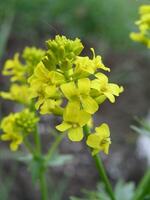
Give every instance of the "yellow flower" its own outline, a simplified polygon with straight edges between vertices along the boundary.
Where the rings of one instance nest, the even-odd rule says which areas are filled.
[[[109,147],[111,143],[110,136],[110,132],[109,128],[107,124],[103,123],[103,124],[95,129],[96,132],[92,134],[89,135],[86,142],[88,146],[92,148],[93,149],[92,154],[93,155],[97,154],[99,151],[103,151],[106,154],[108,154],[109,150]]]
[[[23,142],[23,136],[17,133],[5,133],[1,136],[1,140],[6,141],[12,141],[10,143],[10,147],[11,151],[15,151],[18,150],[19,145]]]
[[[30,84],[30,91],[31,93],[30,98],[34,98],[38,97],[38,99],[35,106],[37,110],[47,99],[58,100],[60,97],[60,93],[57,87],[58,86],[62,83],[66,82],[65,81],[64,76],[58,72],[54,71],[48,71],[40,61],[35,70],[33,75],[28,80]]]
[[[78,78],[83,78],[95,73],[97,69],[102,69],[106,71],[110,71],[110,69],[104,66],[104,64],[102,62],[101,56],[96,56],[95,58],[95,54],[94,49],[91,49],[93,53],[93,59],[89,59],[89,57],[84,57],[78,56],[75,61],[75,68],[74,72],[73,77]]]
[[[56,129],[62,132],[68,130],[68,136],[71,141],[81,141],[83,137],[83,128],[82,128],[90,119],[90,114],[86,113],[85,111],[81,110],[78,104],[70,103],[67,107],[64,112],[63,119],[63,123],[57,126],[56,125]]]
[[[115,102],[115,96],[119,96],[120,93],[123,92],[123,87],[120,87],[116,84],[112,83],[108,83],[108,79],[107,76],[101,73],[97,73],[95,76],[98,78],[94,80],[93,80],[91,84],[91,88],[95,89],[97,92],[97,99],[96,97],[97,102],[101,103],[102,98],[104,102],[105,98],[108,98],[112,104],[113,103]]]
[[[35,113],[31,112],[27,109],[24,110],[18,113],[11,114],[6,117],[2,120],[0,125],[0,129],[2,129],[3,133],[0,138],[4,141],[10,141],[10,148],[12,151],[16,151],[21,143],[23,143],[24,138],[29,134],[34,132],[35,130],[36,124],[39,120],[39,118],[35,116]]]
[[[1,135],[0,139],[4,141],[10,141],[10,148],[12,151],[16,151],[17,150],[19,145],[21,144],[23,140],[23,136],[20,133],[16,132],[16,128],[15,124],[16,116],[14,114],[10,114],[10,115],[4,118],[1,123],[1,127],[0,128],[5,132]]]
[[[150,5],[142,5],[139,9],[140,18],[136,23],[137,27],[138,25],[139,30],[140,31],[136,33],[132,32],[130,35],[130,38],[133,40],[137,42],[140,42],[147,46],[149,49],[150,47],[150,33],[149,35],[150,29]]]
[[[44,115],[45,114],[50,114],[52,113],[58,115],[62,115],[63,113],[63,108],[60,107],[60,106],[62,102],[59,98],[58,100],[52,99],[47,99],[47,101],[46,99],[42,105],[41,105],[40,109],[40,113]]]
[[[8,92],[0,92],[0,95],[2,98],[12,100],[23,104],[28,105],[31,103],[31,99],[29,98],[30,94],[30,91],[28,86],[26,85],[24,85],[12,84],[10,88],[10,91]]]
[[[8,59],[5,63],[3,71],[3,75],[10,76],[11,76],[11,79],[9,79],[13,82],[27,83],[27,78],[33,74],[34,69],[36,66],[40,61],[46,52],[41,49],[38,49],[34,47],[26,47],[23,52],[21,56],[22,59],[23,57],[23,61],[22,63],[19,59],[19,53],[17,53],[15,54],[13,59]]]
[[[87,78],[83,78],[85,79],[79,79],[76,86],[75,82],[71,82],[61,85],[61,89],[63,93],[68,100],[72,102],[76,102],[81,103],[82,106],[85,111],[91,114],[95,113],[98,109],[98,105],[97,103],[90,95],[91,81]]]
[[[17,52],[14,56],[14,59],[11,59],[7,60],[4,66],[3,72],[2,70],[3,75],[10,76],[12,76],[10,80],[13,82],[18,81],[25,82],[25,69],[21,62],[19,60],[19,55]]]

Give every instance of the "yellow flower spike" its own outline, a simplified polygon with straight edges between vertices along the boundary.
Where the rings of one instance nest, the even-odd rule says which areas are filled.
[[[77,83],[77,87],[76,84],[73,82],[72,82],[61,85],[61,89],[63,93],[69,101],[78,101],[76,102],[81,103],[82,106],[85,111],[91,114],[95,113],[98,109],[98,105],[97,103],[90,95],[91,81],[87,78],[83,78],[85,79],[79,79]]]
[[[135,23],[138,27],[139,28],[139,32],[135,33],[133,31],[130,35],[130,37],[133,41],[142,43],[148,47],[149,49],[150,47],[150,33],[149,35],[150,29],[150,5],[142,5],[139,9],[140,19]]]
[[[120,93],[123,92],[123,87],[119,87],[117,84],[109,83],[108,84],[108,80],[107,76],[101,73],[97,73],[95,76],[98,78],[94,80],[93,80],[91,84],[91,88],[95,89],[96,91],[97,89],[97,98],[99,99],[101,98],[100,102],[101,101],[105,100],[105,97],[109,99],[111,103],[114,103],[115,101],[115,96],[119,96]]]
[[[46,42],[48,49],[47,53],[46,51],[46,56],[44,57],[42,61],[46,68],[51,71],[52,70],[60,70],[65,73],[66,73],[66,70],[68,70],[73,67],[72,66],[73,63],[76,58],[81,52],[83,48],[83,46],[80,40],[77,38],[74,40],[67,39],[65,36],[61,36],[57,35],[54,40],[49,40]]]
[[[63,123],[57,126],[56,125],[56,129],[62,132],[67,131],[68,131],[68,136],[71,141],[81,141],[83,137],[83,131],[82,127],[89,121],[91,116],[83,110],[81,110],[79,105],[74,103],[69,103],[69,104],[64,112],[63,119]]]
[[[94,133],[89,135],[86,142],[88,146],[92,148],[93,149],[92,154],[93,155],[97,154],[99,151],[103,151],[106,154],[110,153],[109,152],[109,147],[111,143],[110,136],[110,132],[109,128],[107,124],[103,123],[103,124],[95,129],[96,132]]]

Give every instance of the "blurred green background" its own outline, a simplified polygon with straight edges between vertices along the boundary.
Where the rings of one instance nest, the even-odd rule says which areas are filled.
[[[130,40],[129,33],[137,29],[134,23],[138,18],[138,8],[140,4],[149,3],[149,0],[106,0],[45,0],[0,0],[0,67],[2,70],[5,59],[12,57],[16,51],[22,52],[25,46],[33,46],[45,48],[44,41],[58,34],[62,34],[70,38],[79,37],[85,46],[84,54],[90,54],[90,48],[94,47],[97,54],[101,55],[105,64],[111,68],[111,72],[110,79],[124,86],[125,91],[117,100],[116,104],[112,105],[108,102],[101,106],[101,110],[95,115],[95,124],[102,122],[108,122],[111,128],[112,138],[112,143],[110,155],[103,158],[109,175],[114,185],[118,180],[123,179],[137,183],[143,174],[148,165],[146,153],[142,156],[138,152],[142,151],[138,145],[139,137],[130,127],[134,122],[134,116],[146,117],[150,106],[150,87],[149,80],[150,68],[149,51],[145,47]],[[95,189],[98,181],[98,176],[89,156],[82,144],[68,144],[68,141],[64,141],[59,149],[63,153],[72,153],[75,157],[71,163],[63,167],[51,168],[50,184],[52,193],[54,192],[53,200],[63,199],[68,200],[70,195],[82,196],[81,188],[91,189]],[[23,164],[16,164],[14,157],[7,152],[7,148],[0,141],[0,200],[39,200],[38,189],[34,190],[28,172]],[[0,100],[0,118],[5,115],[14,110],[15,106],[13,103]],[[0,90],[4,90],[8,88],[8,79],[0,75]],[[43,141],[46,146],[47,143],[47,135],[43,136]]]

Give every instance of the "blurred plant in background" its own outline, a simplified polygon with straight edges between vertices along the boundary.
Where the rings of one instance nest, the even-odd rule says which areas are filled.
[[[25,0],[20,1],[18,0],[4,0],[6,1],[0,0],[0,22],[2,25],[0,31],[0,57],[2,57],[2,53],[6,46],[8,39],[15,42],[14,40],[24,40],[29,42],[33,45],[39,44],[40,39],[42,36],[43,40],[51,35],[58,34],[64,34],[71,35],[74,37],[78,36],[83,39],[90,42],[95,41],[98,39],[103,40],[114,47],[120,47],[120,49],[131,45],[128,36],[130,32],[132,26],[132,22],[137,16],[136,10],[140,2],[127,0],[126,1],[114,0],[110,0],[109,4],[105,1],[89,0],[77,1],[69,0],[64,1],[54,0],[31,0],[33,1]]]
[[[144,44],[149,48],[150,48],[150,5],[142,5],[139,10],[140,18],[136,23],[137,27],[138,25],[139,31],[138,33],[131,33],[130,36],[131,39],[137,42],[140,42]]]

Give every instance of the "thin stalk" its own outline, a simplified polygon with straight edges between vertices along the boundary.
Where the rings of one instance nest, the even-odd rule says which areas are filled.
[[[42,165],[39,176],[40,189],[41,193],[41,199],[44,200],[48,200],[48,190],[47,185],[46,174],[46,170],[44,165],[44,161],[43,163],[43,167]],[[42,158],[43,157],[42,153],[41,144],[40,136],[38,131],[38,127],[36,127],[35,133],[34,137],[35,135],[35,146],[36,144],[35,154],[37,157]],[[39,159],[39,162],[42,162],[41,159]]]
[[[38,130],[38,125],[35,130],[34,139],[35,137],[36,150],[39,156],[40,154],[41,156],[41,145],[40,136]]]
[[[47,184],[46,175],[46,171],[44,170],[42,170],[40,174],[40,180],[39,178],[41,193],[41,199],[44,200],[48,200],[48,195]]]
[[[60,143],[64,137],[64,134],[59,134],[61,135],[58,135],[50,148],[46,156],[46,162],[48,162],[55,151]]]
[[[34,155],[34,150],[31,145],[27,139],[28,138],[24,138],[24,142],[25,146],[32,155]]]
[[[108,178],[103,164],[99,155],[98,154],[94,156],[93,157],[94,162],[95,160],[95,164],[97,168],[99,175],[105,186],[105,188],[107,192],[111,199],[111,200],[115,200],[115,198],[111,184]],[[87,138],[90,133],[90,130],[86,124],[83,128],[84,132],[84,133],[86,136]]]

